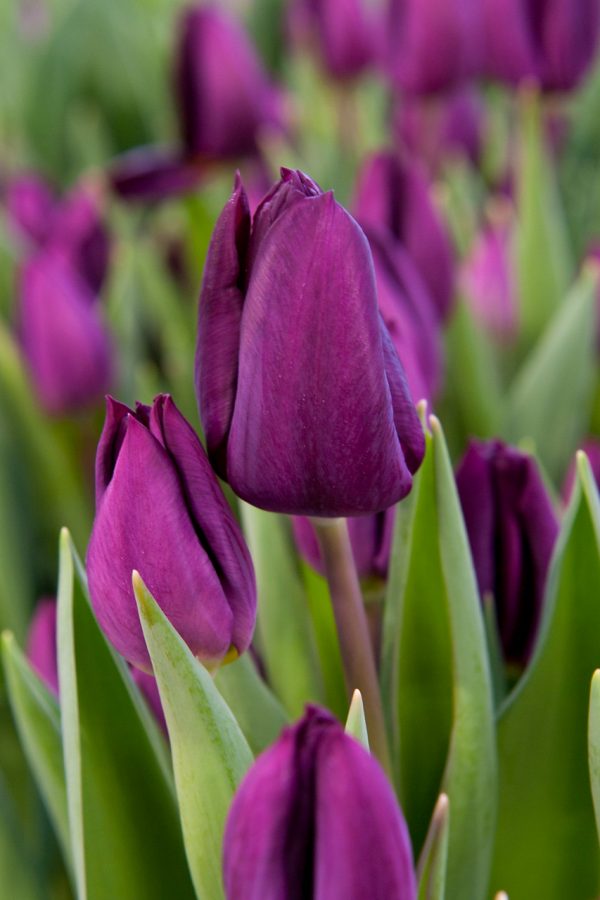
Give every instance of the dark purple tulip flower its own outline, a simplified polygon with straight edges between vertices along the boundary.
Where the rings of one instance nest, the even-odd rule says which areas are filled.
[[[389,13],[387,34],[390,71],[393,79],[402,89],[410,93],[427,94],[442,92],[452,89],[478,73],[481,65],[482,23],[480,0],[389,0]]]
[[[57,247],[38,252],[24,267],[20,281],[19,314],[19,331],[24,354],[41,404],[51,414],[62,414],[79,410],[99,400],[109,387],[111,378],[111,348],[109,338],[100,317],[97,303],[87,284]]]
[[[292,5],[291,20],[292,35],[301,37],[305,34],[315,39],[324,68],[335,79],[345,79],[355,77],[375,63],[381,49],[381,24],[374,15],[373,10],[365,0],[298,0]]]
[[[325,710],[309,706],[301,722],[284,730],[277,743],[260,756],[246,776],[235,797],[227,821],[224,842],[224,886],[227,900],[374,900],[415,900],[417,893],[410,840],[404,819],[388,782],[378,763],[357,741],[345,734],[339,723]]]
[[[196,374],[197,393],[209,454],[217,471],[243,499],[265,509],[299,515],[344,516],[367,514],[388,508],[408,493],[424,452],[424,438],[402,367],[378,311],[372,256],[366,237],[349,213],[301,172],[283,169],[281,179],[264,198],[251,221],[245,192],[238,176],[233,194],[219,218],[208,253],[200,300]]]
[[[454,265],[452,248],[448,232],[433,202],[430,187],[423,171],[417,164],[402,163],[393,153],[380,152],[374,155],[366,162],[359,176],[354,205],[355,213],[361,224],[379,229],[386,229],[404,246],[419,272],[434,302],[440,318],[445,318],[448,314],[453,300],[454,280]]]
[[[168,395],[159,395],[150,408],[139,403],[135,412],[110,397],[107,401],[107,414],[96,457],[96,516],[87,556],[87,567],[92,603],[100,626],[118,651],[132,664],[148,672],[152,670],[137,613],[131,582],[132,570],[137,569],[165,614],[196,656],[212,667],[228,656],[242,653],[250,643],[255,623],[256,593],[252,563],[241,533],[196,434]]]
[[[393,507],[383,512],[368,516],[348,518],[348,528],[356,569],[360,578],[386,579],[387,575],[393,534],[395,516]],[[322,574],[325,574],[321,553],[316,533],[310,519],[303,517],[293,517],[292,523],[295,540],[301,554],[313,568]]]
[[[472,441],[459,466],[456,478],[480,592],[493,595],[501,641],[506,661],[522,665],[526,663],[532,651],[540,618],[548,568],[558,531],[557,518],[534,460],[527,455],[498,441],[486,443]]]
[[[40,600],[34,612],[29,628],[26,647],[26,656],[33,668],[52,693],[58,695],[57,641],[56,634],[57,605],[55,598],[47,597]]]
[[[534,79],[545,91],[568,91],[575,88],[588,70],[596,53],[600,23],[600,9],[596,0],[484,0],[485,45],[488,74],[514,85],[526,79]]]

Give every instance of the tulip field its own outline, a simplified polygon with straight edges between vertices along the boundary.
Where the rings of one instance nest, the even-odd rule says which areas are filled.
[[[595,900],[600,890],[600,0],[7,0],[0,10],[0,900]]]

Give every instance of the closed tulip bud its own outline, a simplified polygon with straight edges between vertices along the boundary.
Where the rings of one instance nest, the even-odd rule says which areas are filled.
[[[243,781],[233,802],[226,826],[224,845],[224,884],[227,900],[279,900],[304,897],[324,900],[414,900],[417,896],[410,841],[405,822],[392,790],[378,763],[360,744],[346,734],[329,712],[309,706],[302,721],[285,730],[275,745],[260,756]]]
[[[482,22],[480,0],[389,0],[388,40],[390,68],[392,77],[400,87],[410,93],[427,94],[447,91],[478,73],[481,65]]]
[[[200,4],[188,8],[181,19],[175,82],[180,114],[183,146],[188,157],[197,155],[220,158],[252,154],[257,151],[257,137],[263,127],[279,123],[278,96],[268,79],[255,50],[240,23],[218,5]]]
[[[132,570],[138,570],[160,607],[195,655],[209,667],[219,663],[226,656],[243,652],[250,643],[255,622],[256,594],[252,563],[240,530],[215,477],[199,439],[167,394],[156,397],[151,408],[140,404],[135,411],[109,397],[107,403],[107,415],[96,458],[96,516],[86,559],[91,597],[98,622],[113,645],[131,664],[150,672],[151,665],[140,625],[131,583]]]
[[[57,612],[56,599],[48,597],[39,601],[29,626],[26,648],[26,655],[33,668],[52,693],[58,695],[57,639],[56,634]]]
[[[43,250],[25,265],[20,283],[19,329],[24,353],[41,405],[51,414],[62,414],[81,409],[99,400],[109,387],[111,376],[111,351],[109,339],[101,320],[94,298],[85,282],[61,253],[53,249]]]
[[[538,3],[531,0],[484,0],[485,45],[488,74],[514,85],[526,79],[533,79],[546,91],[568,91],[576,87],[590,66],[596,51],[600,24],[600,11],[596,0],[544,0]]]
[[[32,242],[35,247],[42,246],[51,231],[51,225],[55,207],[55,200],[52,192],[47,184],[38,176],[34,173],[25,173],[9,181],[7,187],[5,200],[9,224],[20,237]]]
[[[200,300],[196,376],[198,397],[209,453],[217,470],[243,499],[265,509],[301,515],[328,516],[360,515],[383,510],[407,494],[424,453],[424,438],[403,370],[378,311],[372,257],[364,233],[346,210],[302,173],[283,170],[281,180],[264,198],[251,221],[246,196],[238,177],[233,195],[219,217],[208,253]]]
[[[318,46],[319,54],[325,69],[335,79],[345,79],[355,77],[375,62],[380,50],[381,28],[366,0],[296,0],[292,7],[291,18],[293,36],[314,38]]]
[[[481,596],[493,595],[500,637],[506,661],[522,665],[526,663],[533,647],[539,623],[548,568],[558,530],[556,516],[534,460],[529,456],[498,441],[486,443],[472,442],[458,468],[456,479]]]
[[[454,287],[454,265],[452,248],[448,232],[435,206],[425,174],[418,165],[403,163],[391,153],[377,153],[367,161],[359,177],[354,206],[355,212],[361,224],[379,229],[387,229],[406,249],[429,291],[440,318],[446,318],[452,304]]]

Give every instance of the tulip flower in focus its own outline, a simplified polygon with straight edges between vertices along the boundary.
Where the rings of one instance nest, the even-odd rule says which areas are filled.
[[[426,178],[419,165],[403,163],[391,153],[383,152],[374,155],[366,162],[359,176],[354,205],[355,214],[362,225],[386,230],[405,247],[428,289],[440,319],[447,317],[452,303],[454,286],[453,253],[448,232],[434,204]]]
[[[56,600],[50,596],[40,600],[35,610],[30,624],[27,638],[26,653],[28,660],[36,672],[52,693],[58,695],[59,688],[58,683],[57,644],[56,630],[57,610]]]
[[[328,516],[361,515],[386,509],[408,493],[424,452],[424,438],[402,367],[378,312],[372,256],[365,235],[350,214],[302,173],[283,169],[281,179],[261,202],[251,222],[245,193],[240,178],[215,227],[207,258],[199,306],[199,329],[196,359],[196,388],[209,454],[217,471],[243,499],[265,509],[301,515]]]
[[[108,268],[110,245],[109,236],[102,219],[97,196],[85,185],[76,186],[63,200],[57,200],[47,184],[36,174],[22,174],[8,183],[6,201],[10,224],[19,237],[27,243],[30,251],[52,248],[53,252],[65,257],[86,283],[89,289],[94,295],[98,294],[105,280]]]
[[[376,62],[381,45],[381,22],[376,19],[373,9],[367,0],[295,0],[291,8],[290,23],[293,38],[303,38],[305,34],[309,39],[314,38],[318,46],[319,54],[326,70],[333,78],[346,79],[356,76]]]
[[[226,900],[278,900],[282,898],[307,897],[324,900],[415,900],[417,894],[410,841],[406,825],[392,790],[378,763],[357,741],[345,734],[339,723],[325,710],[309,706],[301,722],[285,730],[275,745],[261,755],[245,777],[232,804],[226,826],[223,868]]]
[[[96,458],[96,516],[86,559],[91,598],[98,622],[113,645],[131,664],[150,672],[151,665],[140,625],[131,584],[132,570],[137,569],[163,611],[197,657],[212,668],[227,656],[242,653],[250,643],[255,622],[256,594],[252,563],[239,528],[219,486],[199,439],[167,394],[156,397],[151,408],[138,403],[136,411],[108,397],[106,419]]]
[[[19,332],[25,358],[42,406],[51,414],[63,414],[79,410],[99,400],[109,388],[112,368],[110,340],[101,319],[96,301],[87,284],[60,251],[53,247],[39,253],[29,260],[21,273],[19,293]]]
[[[534,460],[527,455],[498,441],[487,443],[472,441],[457,470],[456,480],[481,595],[492,594],[494,602],[500,637],[505,657],[508,662],[524,665],[529,658],[535,641],[541,613],[547,573],[558,530],[556,515]]]
[[[479,73],[481,64],[482,24],[480,0],[389,0],[387,37],[390,73],[394,81],[406,92],[417,94],[431,94],[450,90]]]
[[[526,79],[535,80],[545,91],[569,91],[575,88],[589,69],[597,49],[600,24],[600,8],[595,0],[503,0],[484,0],[485,54],[487,69],[490,75],[515,86]]]

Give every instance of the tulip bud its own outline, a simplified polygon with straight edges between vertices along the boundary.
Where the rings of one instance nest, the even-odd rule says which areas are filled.
[[[281,181],[266,195],[251,221],[245,193],[238,176],[234,192],[218,220],[209,249],[200,300],[196,374],[197,393],[209,454],[218,472],[244,500],[265,509],[301,515],[344,516],[377,512],[390,506],[407,494],[424,453],[424,438],[402,368],[378,312],[372,258],[366,238],[354,219],[336,202],[331,192],[324,193],[304,174],[283,169]]]
[[[316,39],[323,64],[328,73],[334,78],[341,79],[352,78],[374,63],[378,55],[380,40],[378,25],[372,11],[365,0],[297,0],[292,6],[291,17],[292,34],[299,37],[309,36]]]
[[[526,79],[535,79],[543,89],[549,91],[569,91],[576,87],[590,66],[596,51],[600,24],[600,11],[596,0],[549,0],[534,3],[529,0],[483,0],[485,46],[488,74],[514,85]]]
[[[387,229],[406,249],[429,291],[440,317],[445,319],[451,307],[454,286],[453,253],[448,233],[433,202],[429,186],[423,171],[416,165],[403,164],[392,153],[380,153],[370,157],[359,176],[354,205],[356,214],[361,224],[379,229]]]
[[[33,668],[52,693],[58,696],[57,640],[56,635],[57,607],[55,598],[47,597],[40,600],[36,608],[29,627],[26,648],[26,656]]]
[[[132,570],[138,570],[160,607],[195,655],[211,667],[231,653],[242,653],[250,643],[255,622],[256,594],[252,563],[240,530],[215,477],[199,439],[167,394],[156,397],[151,408],[139,404],[135,412],[110,397],[107,402],[107,415],[96,458],[96,515],[87,557],[90,594],[98,622],[113,645],[131,664],[150,672],[151,665],[138,616],[131,583]]]
[[[78,410],[100,399],[109,386],[111,375],[111,355],[109,339],[100,318],[94,298],[85,282],[55,247],[42,251],[28,262],[22,273],[20,288],[19,328],[24,352],[41,404],[49,413],[60,414]]]
[[[478,73],[481,63],[482,26],[480,0],[389,0],[388,42],[391,74],[398,85],[408,92],[422,94],[436,93],[450,89]]]
[[[395,514],[393,507],[383,512],[368,516],[348,518],[348,530],[357,572],[361,579],[371,578],[385,579],[387,574],[393,534]],[[293,517],[292,522],[294,536],[300,553],[314,569],[324,575],[325,573],[321,552],[316,533],[310,519],[303,517]]]
[[[184,13],[180,25],[175,82],[179,108],[183,145],[188,158],[197,155],[222,158],[256,153],[259,130],[266,125],[276,125],[279,119],[278,98],[243,27],[218,5],[200,4],[188,8]]]
[[[456,479],[481,596],[493,595],[501,642],[507,662],[526,664],[533,647],[539,623],[548,568],[558,531],[558,525],[555,513],[535,463],[531,457],[498,441],[483,443],[472,441],[458,468]]]
[[[51,226],[55,205],[55,199],[48,185],[38,176],[34,173],[26,173],[15,178],[8,183],[6,193],[6,204],[9,220],[9,225],[21,236],[32,242],[37,247],[43,245],[51,231]]]
[[[327,711],[309,706],[301,722],[285,730],[275,745],[260,756],[243,781],[230,809],[224,840],[224,881],[226,900],[266,900],[307,897],[325,900],[415,900],[417,895],[410,840],[404,819],[390,786],[378,763],[357,741],[345,734],[339,723]]]

